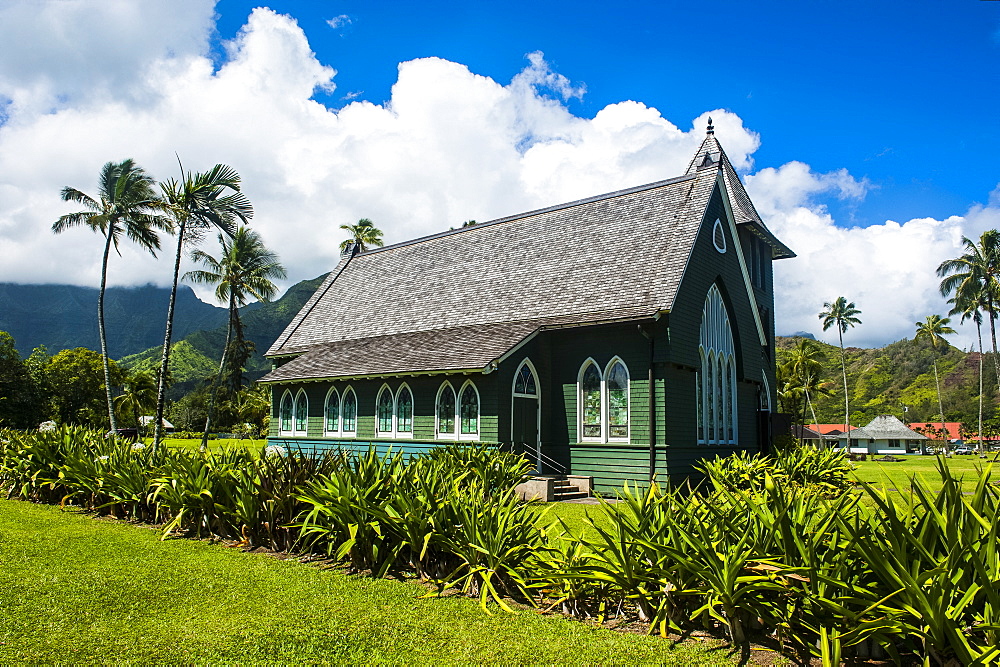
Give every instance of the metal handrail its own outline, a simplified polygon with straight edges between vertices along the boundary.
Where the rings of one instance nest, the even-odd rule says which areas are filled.
[[[535,474],[542,474],[548,471],[553,471],[547,474],[566,474],[567,470],[565,466],[555,459],[542,452],[540,444],[523,443],[512,443],[512,449],[523,455],[530,461],[535,463]]]

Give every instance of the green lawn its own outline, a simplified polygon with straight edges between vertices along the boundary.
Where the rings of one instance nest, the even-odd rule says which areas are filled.
[[[914,474],[925,481],[931,489],[938,490],[941,486],[936,467],[937,457],[929,456],[907,455],[900,462],[884,463],[869,460],[855,463],[856,468],[854,475],[857,480],[906,491],[910,489],[910,479]],[[971,491],[978,477],[976,466],[986,467],[993,459],[994,454],[984,460],[974,455],[952,456],[947,462],[953,473],[964,476],[963,489]],[[994,465],[993,480],[1000,480],[1000,461]]]
[[[351,577],[337,571],[186,539],[159,540],[159,531],[24,502],[0,500],[0,639],[0,664],[49,662],[106,663],[358,663],[363,662],[422,663],[591,663],[734,664],[730,654],[716,646],[694,641],[676,647],[668,640],[595,628],[582,622],[532,612],[483,614],[476,601],[458,597],[421,599],[427,590],[416,583]]]
[[[212,439],[208,441],[208,447],[211,451],[215,451],[226,448],[234,448],[239,447],[252,449],[253,450],[263,448],[268,442],[264,439],[257,440],[239,439]],[[201,443],[201,439],[164,438],[163,443],[168,447],[179,449],[198,450]],[[146,443],[151,443],[153,438],[145,438]]]

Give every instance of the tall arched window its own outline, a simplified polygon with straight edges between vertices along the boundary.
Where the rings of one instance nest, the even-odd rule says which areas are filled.
[[[438,438],[455,439],[456,423],[456,396],[454,390],[449,382],[444,382],[439,390],[436,403],[436,429]]]
[[[410,389],[404,384],[398,391],[396,397],[396,430],[397,434],[408,436],[412,434],[413,426],[413,398]]]
[[[279,410],[279,430],[283,433],[290,433],[292,429],[293,404],[294,402],[290,392],[286,390],[282,397]]]
[[[603,373],[592,358],[585,361],[578,376],[579,437],[581,441],[604,442],[629,440],[629,372],[623,361],[615,356],[608,364]]]
[[[392,436],[393,432],[393,422],[394,402],[392,390],[387,386],[383,386],[378,396],[376,403],[376,429],[379,436]]]
[[[612,361],[606,374],[607,418],[609,440],[627,440],[629,436],[629,378],[628,371],[623,362],[617,359]]]
[[[350,387],[343,392],[341,412],[343,434],[352,434],[356,433],[357,416],[357,399],[355,393]]]
[[[583,440],[600,440],[602,435],[602,378],[596,363],[589,359],[581,373],[579,384],[581,424],[581,434]]]
[[[474,384],[470,380],[463,388],[460,401],[460,437],[473,438],[479,435],[479,397],[478,392]]]
[[[295,401],[293,429],[293,433],[297,435],[305,435],[307,430],[308,422],[308,399],[304,391],[300,389],[296,396]]]
[[[721,293],[716,285],[711,285],[704,305],[700,331],[699,346],[701,369],[696,374],[696,411],[698,442],[706,444],[731,444],[736,442],[738,435],[736,417],[736,366],[735,349],[729,317]]]
[[[326,434],[335,434],[339,432],[340,428],[340,398],[339,394],[335,388],[331,388],[328,393],[326,399],[326,404],[324,410],[324,430]]]

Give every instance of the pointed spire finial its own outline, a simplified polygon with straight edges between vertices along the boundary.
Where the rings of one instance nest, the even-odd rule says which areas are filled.
[[[709,117],[708,120],[707,131],[707,135],[714,135],[714,128],[713,121],[711,117]]]

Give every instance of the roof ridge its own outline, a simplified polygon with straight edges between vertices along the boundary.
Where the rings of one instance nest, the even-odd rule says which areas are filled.
[[[675,184],[693,179],[696,174],[685,174],[680,176],[622,189],[602,194],[498,218],[467,226],[436,233],[361,252],[356,256],[363,257],[382,252],[464,232],[471,232],[482,228],[531,217],[537,215],[570,208],[595,202]]]

